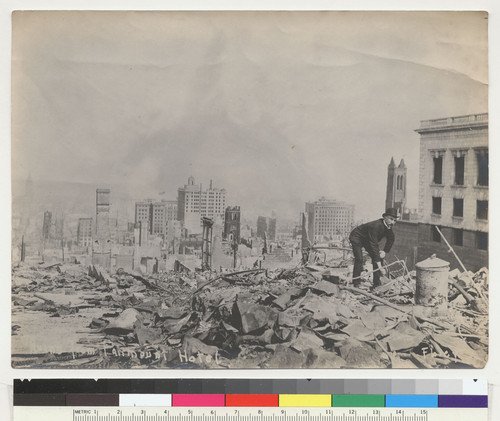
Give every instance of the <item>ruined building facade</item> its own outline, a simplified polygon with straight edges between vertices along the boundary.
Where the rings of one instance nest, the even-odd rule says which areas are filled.
[[[110,240],[110,197],[111,193],[110,189],[96,189],[96,227],[95,225],[96,233],[96,240],[103,243]]]
[[[140,226],[148,232],[151,232],[152,218],[152,209],[153,199],[145,199],[147,200],[140,201],[135,203],[135,222],[136,226]]]
[[[79,218],[78,222],[77,235],[77,243],[79,247],[84,248],[91,247],[92,241],[93,222],[92,218]]]
[[[232,207],[227,207],[225,211],[224,225],[223,238],[228,241],[232,240],[239,244],[240,240],[240,228],[241,212],[239,206]]]
[[[307,232],[309,237],[309,241],[314,242],[319,242],[338,239],[344,236],[348,235],[354,224],[354,206],[346,203],[323,197],[314,202],[309,202],[305,204],[305,212],[307,216]]]
[[[270,217],[259,216],[257,220],[257,237],[262,239],[266,238],[269,241],[276,241],[276,218]]]
[[[168,222],[177,220],[177,201],[167,200],[162,200],[162,201],[153,203],[152,208],[152,212],[151,233],[154,235],[158,235],[164,238],[166,235]]]
[[[191,176],[188,180],[189,183],[178,189],[177,212],[177,219],[183,222],[184,227],[189,234],[201,234],[202,230],[202,225],[201,221],[203,217],[212,218],[212,219],[219,218],[223,220],[226,207],[226,189],[214,188],[211,180],[209,188],[204,190],[201,184],[195,184],[195,179]]]
[[[52,212],[48,211],[45,211],[43,217],[42,236],[43,240],[49,240],[52,236]]]
[[[145,231],[149,234],[162,237],[164,240],[168,230],[169,222],[177,220],[177,201],[169,200],[155,201],[151,199],[147,199],[135,203],[135,224],[140,224]]]

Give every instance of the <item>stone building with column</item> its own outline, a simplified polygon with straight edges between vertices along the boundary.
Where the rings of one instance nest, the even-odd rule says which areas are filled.
[[[415,130],[420,136],[418,222],[413,223],[400,220],[396,226],[396,241],[394,249],[398,251],[400,257],[412,254],[412,260],[420,261],[435,253],[441,258],[450,262],[452,268],[459,267],[436,228],[437,226],[469,271],[474,271],[488,266],[489,220],[489,180],[488,113],[468,115],[420,121],[420,127]]]
[[[489,157],[488,138],[488,113],[476,114],[421,121],[420,127],[416,131],[420,136],[419,203],[420,226],[419,231],[419,246],[425,249],[434,249],[438,250],[443,248],[442,240],[435,227],[439,228],[460,257],[469,263],[470,270],[476,270],[488,264],[489,175],[488,166]]]

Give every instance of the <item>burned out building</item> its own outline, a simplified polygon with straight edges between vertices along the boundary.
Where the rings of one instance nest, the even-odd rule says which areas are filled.
[[[192,176],[188,178],[188,183],[178,189],[177,212],[177,219],[183,222],[185,228],[189,234],[200,234],[202,231],[202,217],[213,218],[219,217],[222,219],[224,216],[226,205],[226,190],[223,188],[214,188],[211,180],[209,188],[204,190],[201,184],[195,184],[195,180]]]
[[[240,241],[240,226],[241,212],[239,206],[235,206],[233,207],[227,207],[225,211],[224,226],[223,237],[225,240],[229,240],[236,241],[238,244]]]
[[[354,205],[349,204],[335,200],[322,197],[314,202],[307,202],[305,205],[305,212],[307,215],[307,229],[309,240],[315,242],[329,240],[347,235],[353,227],[354,219]]]
[[[169,221],[175,221],[177,218],[177,201],[169,200],[155,201],[152,199],[147,199],[135,203],[135,222],[136,224],[140,223],[147,230],[148,234],[159,236],[165,239],[167,233]]]
[[[147,230],[148,234],[159,236],[165,239],[167,233],[169,221],[177,221],[177,200],[163,200],[159,202],[155,201],[152,199],[147,199],[139,202],[135,202],[135,224],[139,223]]]
[[[96,232],[96,240],[100,242],[104,242],[110,240],[110,197],[111,193],[110,189],[96,189],[96,222],[95,226]]]
[[[93,218],[79,218],[78,222],[77,235],[77,243],[79,247],[84,248],[92,246],[92,241],[93,235],[92,237],[93,227]]]
[[[177,201],[162,200],[162,201],[153,203],[151,213],[152,217],[151,228],[151,234],[160,236],[165,239],[166,234],[168,221],[176,220],[177,216]]]
[[[42,237],[44,241],[49,240],[52,236],[52,212],[48,211],[45,211],[43,216]]]
[[[151,232],[151,229],[153,217],[152,213],[153,209],[153,199],[146,199],[146,200],[135,202],[135,224],[141,224],[149,232]]]
[[[275,241],[276,237],[276,218],[269,217],[259,216],[257,220],[257,237],[262,239],[266,238],[270,241]]]

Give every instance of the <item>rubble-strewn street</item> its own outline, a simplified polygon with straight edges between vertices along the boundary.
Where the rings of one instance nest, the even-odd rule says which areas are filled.
[[[329,262],[290,269],[204,272],[166,272],[151,276],[119,271],[111,274],[99,267],[74,264],[36,265],[20,264],[12,269],[12,363],[14,367],[49,368],[453,368],[483,367],[486,363],[488,350],[488,269],[482,269],[475,273],[450,272],[447,314],[437,314],[434,308],[414,304],[415,274],[406,270],[384,279],[384,284],[370,292],[371,280],[366,279],[358,290],[349,284],[350,268]]]

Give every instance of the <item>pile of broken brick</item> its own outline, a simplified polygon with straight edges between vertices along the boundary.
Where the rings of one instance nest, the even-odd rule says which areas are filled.
[[[12,299],[14,312],[48,312],[54,317],[67,317],[91,306],[102,310],[100,317],[75,319],[86,326],[71,325],[75,330],[90,329],[79,341],[95,351],[91,356],[78,357],[65,355],[14,356],[17,367],[135,368],[482,368],[488,359],[488,270],[484,268],[475,273],[450,272],[448,312],[444,315],[434,316],[414,303],[415,273],[408,273],[386,280],[383,286],[369,293],[370,278],[359,288],[350,287],[348,280],[349,268],[332,268],[319,265],[302,265],[291,269],[177,273],[169,272],[152,275],[120,271],[110,274],[100,267],[66,264],[29,266],[22,264],[12,268]],[[24,340],[22,325],[12,325],[12,331]]]

